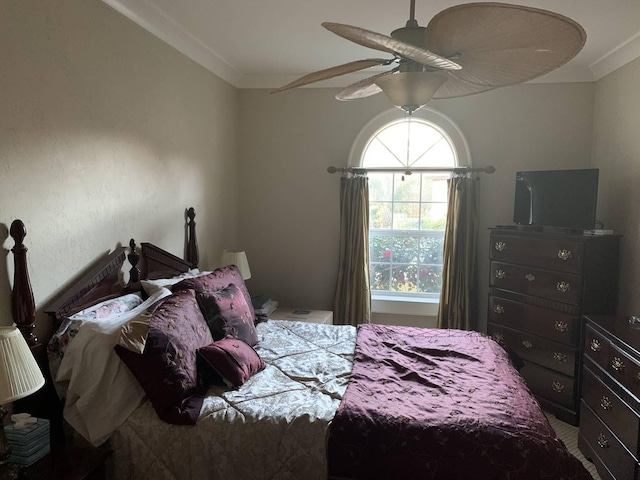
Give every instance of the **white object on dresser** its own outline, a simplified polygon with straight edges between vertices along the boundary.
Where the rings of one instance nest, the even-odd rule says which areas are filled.
[[[333,311],[302,309],[296,309],[284,307],[283,308],[279,308],[270,315],[268,318],[280,320],[290,320],[310,323],[331,324],[333,323]]]

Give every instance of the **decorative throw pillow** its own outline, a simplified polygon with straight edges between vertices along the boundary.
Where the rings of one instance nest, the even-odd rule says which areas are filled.
[[[212,343],[213,339],[196,301],[194,290],[185,290],[174,294],[151,306],[147,311],[151,315],[143,353],[135,353],[117,344],[114,349],[136,378],[146,393],[159,417],[168,423],[177,424],[195,424],[200,411],[207,386],[197,379],[197,349]]]
[[[240,387],[254,374],[261,371],[265,368],[265,364],[253,348],[241,340],[233,337],[226,337],[207,346],[198,349],[198,354],[203,361],[205,368],[210,368],[218,374],[229,387]]]
[[[252,321],[255,321],[255,314],[249,293],[237,266],[231,265],[225,267],[219,268],[206,275],[194,278],[188,278],[171,287],[174,292],[186,289],[192,289],[199,293],[212,293],[223,289],[227,287],[231,284],[235,284],[242,293],[248,306]]]
[[[258,344],[258,337],[254,322],[254,318],[241,291],[234,283],[225,288],[211,293],[197,293],[198,302],[213,336],[214,340],[220,340],[228,336],[233,336],[252,346]]]

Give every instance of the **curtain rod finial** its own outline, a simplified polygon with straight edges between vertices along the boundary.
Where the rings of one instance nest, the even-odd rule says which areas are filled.
[[[484,171],[489,174],[493,174],[496,170],[497,169],[493,166],[489,166],[485,167]]]
[[[331,174],[335,173],[339,170],[334,166],[331,166],[327,168],[327,172]]]

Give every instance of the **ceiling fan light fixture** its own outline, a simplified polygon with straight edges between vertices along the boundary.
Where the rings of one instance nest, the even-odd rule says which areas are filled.
[[[376,79],[375,83],[386,95],[391,102],[396,106],[409,113],[411,113],[427,104],[433,97],[437,90],[446,82],[448,78],[446,74],[441,72],[398,72],[393,74],[382,76]]]

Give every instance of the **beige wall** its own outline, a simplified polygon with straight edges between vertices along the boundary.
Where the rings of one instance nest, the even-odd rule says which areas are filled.
[[[3,0],[0,6],[0,236],[7,262],[0,262],[0,324],[10,324],[10,286],[13,280],[12,238],[8,238],[8,227],[16,217],[26,222],[29,265],[35,298],[39,310],[80,271],[128,238],[153,242],[182,257],[185,207],[196,207],[202,266],[213,266],[222,248],[233,246],[237,239],[237,93],[235,89],[97,0]]]
[[[640,162],[640,98],[638,94],[638,84],[640,80],[640,60],[636,60],[596,82],[593,146],[593,166],[600,169],[599,210],[599,217],[605,224],[606,228],[611,228],[622,235],[619,313],[623,315],[640,314],[640,249]]]
[[[389,102],[381,95],[353,102],[338,102],[332,98],[336,91],[329,89],[301,89],[272,96],[266,90],[243,90],[239,92],[240,108],[240,155],[242,182],[240,238],[250,258],[253,277],[248,284],[252,292],[267,292],[284,304],[301,307],[331,309],[335,282],[339,227],[339,176],[326,174],[326,167],[346,165],[351,146],[360,129],[374,116],[389,108]],[[429,106],[449,116],[467,136],[474,166],[495,165],[497,172],[482,177],[480,247],[481,325],[486,324],[488,226],[512,223],[515,171],[528,169],[589,167],[591,154],[594,84],[574,84],[537,84],[516,86],[454,100],[433,101]],[[397,323],[420,324],[421,319],[411,318]],[[425,325],[431,325],[431,319],[422,319]],[[379,319],[387,323],[390,319],[386,316]]]

